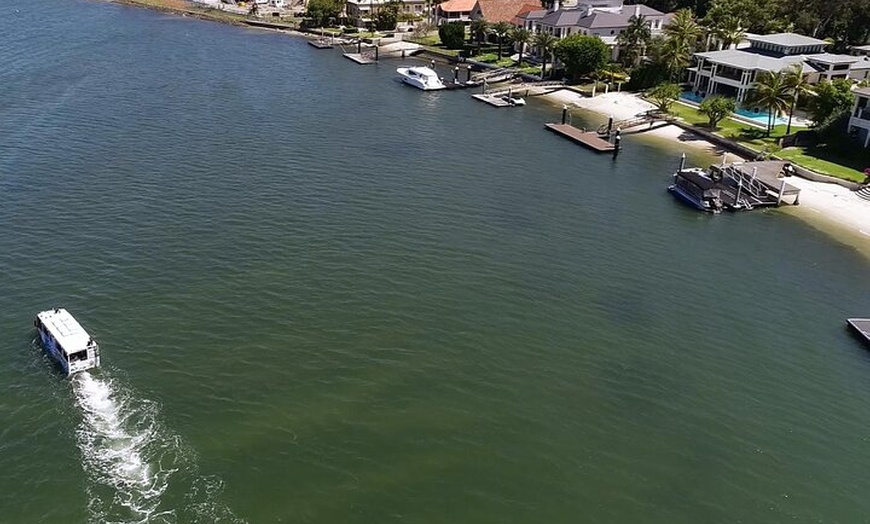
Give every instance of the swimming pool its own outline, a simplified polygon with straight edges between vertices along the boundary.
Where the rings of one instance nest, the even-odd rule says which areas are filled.
[[[736,110],[735,114],[742,119],[749,120],[766,127],[768,123],[768,112],[764,111],[741,107]],[[680,95],[682,99],[699,104],[703,101],[703,97],[692,92],[684,92]],[[787,119],[779,116],[775,120],[775,125],[787,123]]]

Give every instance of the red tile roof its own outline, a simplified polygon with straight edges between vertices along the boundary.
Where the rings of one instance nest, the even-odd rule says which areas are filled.
[[[513,22],[513,19],[525,9],[526,12],[536,9],[540,9],[540,3],[532,3],[528,0],[477,0],[478,5],[484,19],[489,23],[508,22]]]
[[[541,8],[540,4],[533,4],[526,3],[519,10],[509,21],[511,24],[519,26],[523,26],[524,22],[520,17],[533,11],[540,10]]]
[[[449,0],[438,4],[438,8],[443,12],[471,12],[479,0]]]

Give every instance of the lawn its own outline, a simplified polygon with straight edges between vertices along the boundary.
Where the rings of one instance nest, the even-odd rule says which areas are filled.
[[[814,147],[792,147],[781,149],[777,141],[786,134],[786,125],[776,125],[767,137],[764,129],[749,125],[743,122],[729,118],[721,121],[715,133],[747,146],[759,152],[770,152],[783,159],[819,173],[851,181],[862,182],[865,177],[863,171],[867,166],[866,153],[856,148],[841,148],[834,144],[821,144]],[[678,102],[671,106],[670,113],[693,125],[704,128],[708,127],[708,119],[693,107]]]

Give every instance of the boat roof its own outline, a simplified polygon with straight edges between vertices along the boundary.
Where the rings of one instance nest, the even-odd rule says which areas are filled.
[[[697,186],[704,191],[712,189],[716,189],[720,186],[716,182],[707,177],[704,172],[699,170],[690,169],[677,172],[678,176],[689,181]]]
[[[56,308],[56,309],[40,312],[37,316],[42,323],[58,342],[60,346],[66,354],[69,354],[86,349],[91,340],[90,336],[72,315],[66,310],[62,308]]]

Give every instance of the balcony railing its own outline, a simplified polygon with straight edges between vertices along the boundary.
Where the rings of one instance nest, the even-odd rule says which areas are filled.
[[[870,121],[870,108],[859,108],[854,112],[854,117],[858,119],[866,120]]]

